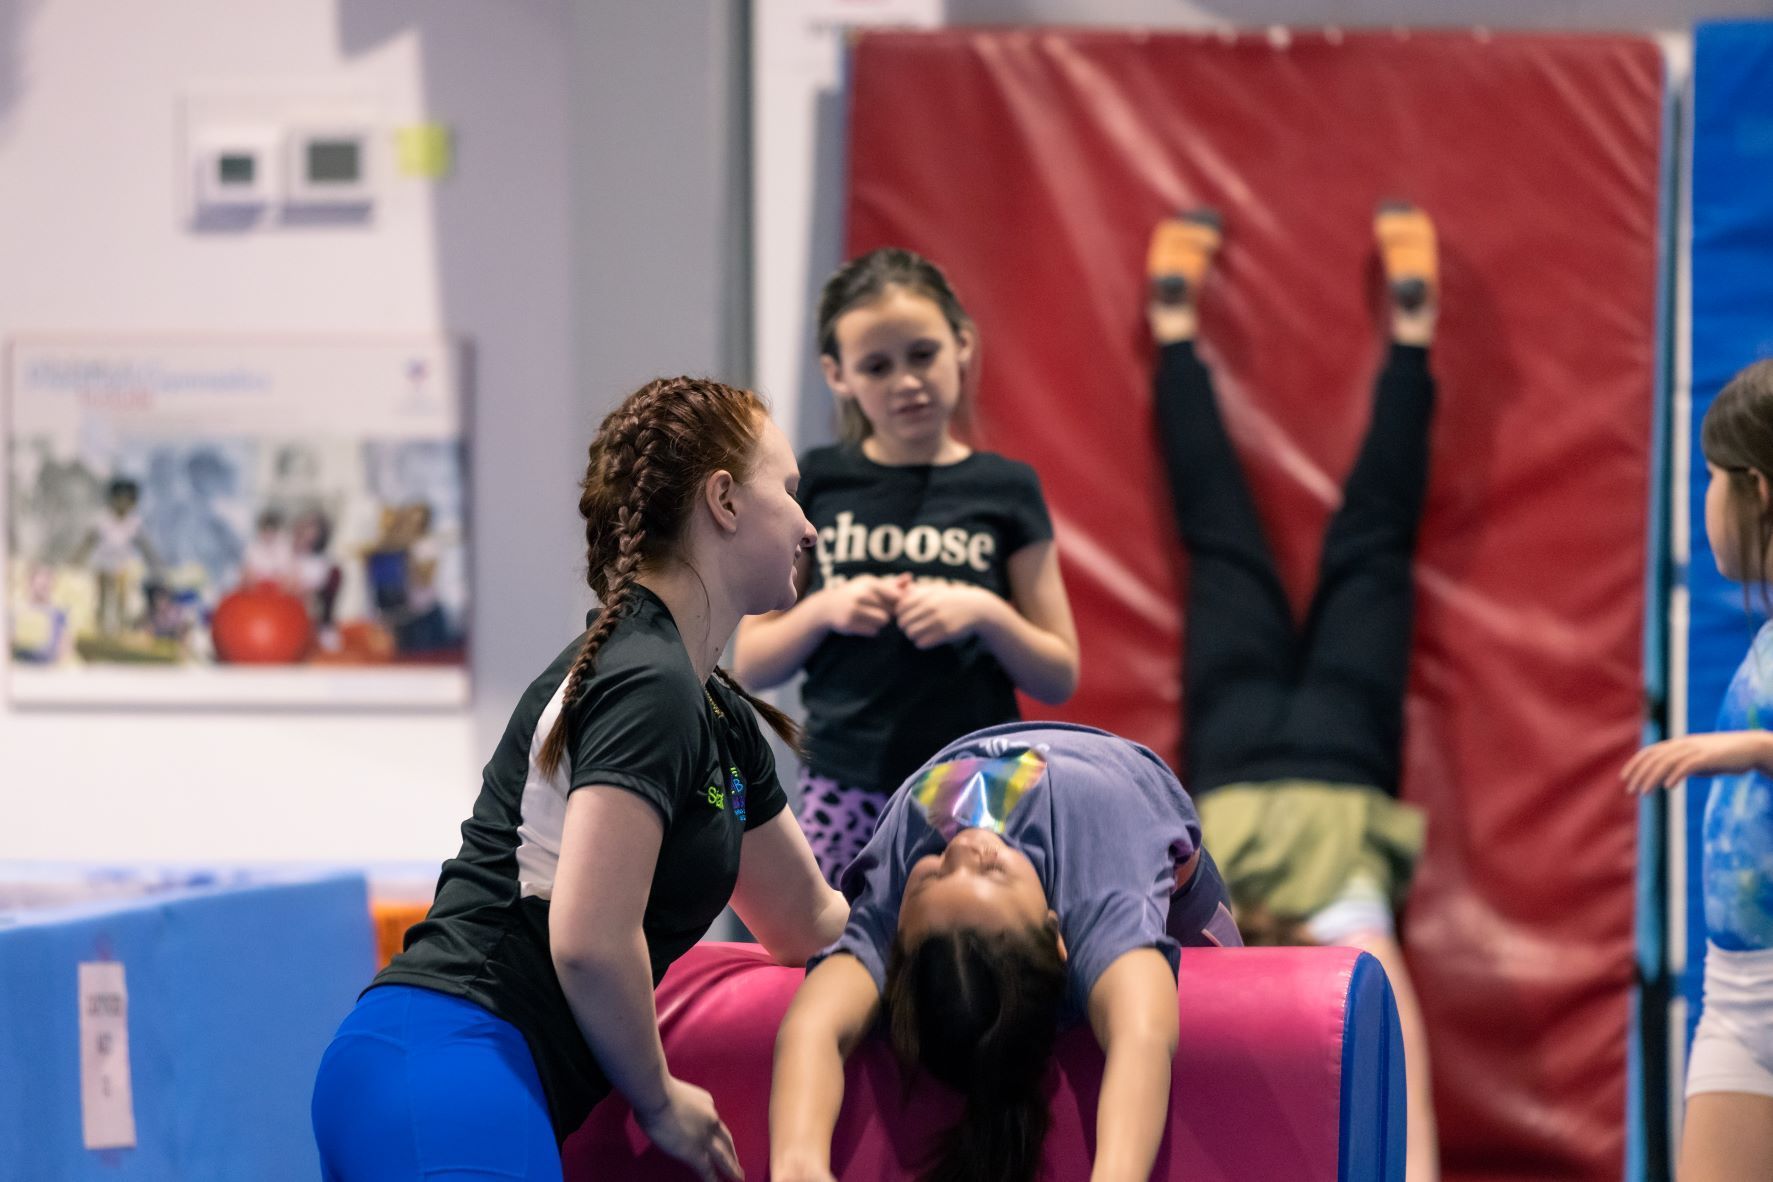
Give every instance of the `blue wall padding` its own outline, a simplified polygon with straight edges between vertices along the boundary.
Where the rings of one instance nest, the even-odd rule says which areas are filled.
[[[1723,694],[1760,621],[1745,614],[1742,589],[1719,576],[1705,535],[1704,502],[1708,475],[1699,446],[1699,426],[1713,399],[1730,377],[1751,362],[1773,356],[1773,22],[1722,22],[1700,25],[1695,41],[1691,206],[1691,380],[1692,404],[1689,494],[1690,557],[1684,577],[1691,596],[1687,667],[1687,730],[1712,731]],[[1678,986],[1690,1003],[1690,1022],[1697,1021],[1705,944],[1700,845],[1707,781],[1695,780],[1687,796],[1687,967]]]
[[[124,902],[0,915],[0,1177],[28,1179],[195,1182],[313,1180],[318,1170],[307,1105],[318,1057],[375,968],[374,942],[364,879],[353,876],[168,893]],[[137,1143],[133,1149],[90,1151],[83,1147],[77,995],[78,963],[105,958],[123,962],[126,976],[130,1065]]]
[[[1383,968],[1374,956],[1363,953],[1355,962],[1347,994],[1343,1035],[1342,1080],[1339,1126],[1338,1182],[1403,1182],[1405,1163],[1406,1100],[1405,1059],[1396,999]]]

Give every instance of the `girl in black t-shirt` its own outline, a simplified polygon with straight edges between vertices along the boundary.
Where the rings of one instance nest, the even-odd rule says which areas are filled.
[[[738,1177],[737,1153],[708,1093],[670,1075],[662,1050],[651,992],[670,963],[699,938],[728,902],[780,962],[797,965],[841,933],[848,904],[825,884],[783,793],[754,709],[792,744],[799,736],[784,715],[746,696],[715,663],[741,616],[791,605],[797,556],[812,544],[812,529],[794,498],[799,473],[790,447],[754,393],[683,377],[650,382],[612,412],[591,444],[582,490],[590,583],[604,607],[523,695],[490,762],[458,855],[444,865],[433,907],[343,1024],[320,1064],[312,1115],[327,1180],[476,1176],[560,1180],[559,1144],[610,1089],[622,1092],[652,1142],[706,1179]]]
[[[952,429],[976,368],[977,331],[938,267],[908,250],[881,248],[845,264],[825,285],[818,307],[821,364],[840,411],[842,442],[804,455],[800,501],[818,534],[815,549],[801,557],[795,577],[801,596],[791,609],[745,621],[738,631],[733,664],[740,679],[755,688],[778,684],[803,668],[809,751],[801,782],[800,820],[827,876],[832,882],[871,836],[883,802],[902,779],[945,744],[971,731],[1019,718],[1015,690],[1052,704],[1070,697],[1078,677],[1078,645],[1047,512],[1036,474],[1027,465],[966,446]]]

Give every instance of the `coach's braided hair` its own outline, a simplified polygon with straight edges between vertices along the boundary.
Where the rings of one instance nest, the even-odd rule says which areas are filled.
[[[577,698],[601,648],[620,619],[632,609],[634,583],[645,563],[668,557],[679,543],[705,478],[722,469],[739,482],[746,480],[767,409],[755,393],[704,379],[679,377],[656,379],[639,389],[606,417],[590,445],[578,510],[586,522],[587,580],[603,607],[585,636],[565,682],[563,706],[540,751],[541,767],[551,773],[560,763],[567,741],[567,707]],[[800,749],[801,730],[786,714],[747,693],[725,670],[717,667],[714,673],[751,705],[792,748]]]

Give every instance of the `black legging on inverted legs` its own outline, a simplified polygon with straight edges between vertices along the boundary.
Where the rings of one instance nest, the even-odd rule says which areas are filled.
[[[1372,421],[1326,534],[1314,597],[1303,628],[1296,625],[1240,464],[1218,410],[1209,373],[1189,341],[1162,346],[1155,384],[1159,433],[1179,525],[1190,556],[1185,663],[1186,782],[1195,793],[1232,783],[1297,778],[1371,786],[1395,796],[1400,775],[1402,718],[1411,639],[1412,559],[1425,493],[1434,392],[1425,348],[1393,344],[1377,380]]]

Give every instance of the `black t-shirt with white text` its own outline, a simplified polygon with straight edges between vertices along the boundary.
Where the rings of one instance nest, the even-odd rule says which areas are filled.
[[[744,832],[774,818],[786,804],[772,754],[750,706],[716,679],[700,684],[671,616],[654,593],[636,586],[630,610],[607,638],[567,717],[567,751],[553,774],[542,773],[536,757],[560,710],[565,679],[580,646],[575,639],[523,693],[490,762],[458,855],[443,865],[434,903],[425,920],[409,929],[404,949],[372,983],[421,986],[471,1000],[510,1022],[525,1035],[548,1097],[557,1137],[563,1141],[610,1089],[572,1015],[553,968],[548,938],[548,915],[568,794],[590,784],[638,794],[658,811],[664,830],[642,923],[655,986],[673,961],[699,940],[726,905],[736,881]]]
[[[953,465],[888,466],[872,462],[856,444],[816,448],[802,457],[799,502],[819,534],[809,592],[861,575],[897,575],[976,586],[1009,600],[1009,559],[1022,548],[1054,537],[1037,474],[1028,465],[988,452],[975,452]],[[921,651],[891,622],[876,637],[827,636],[808,659],[802,695],[806,709],[809,770],[848,785],[888,793],[943,745],[974,730],[1020,718],[1011,680],[999,662],[977,637]]]

